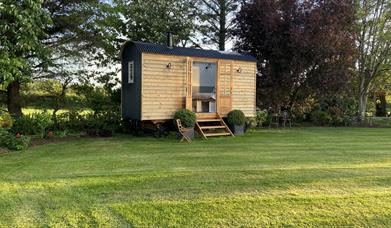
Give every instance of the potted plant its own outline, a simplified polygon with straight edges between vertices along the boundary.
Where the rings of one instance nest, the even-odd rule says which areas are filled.
[[[183,133],[191,139],[195,138],[194,137],[194,128],[196,121],[196,117],[195,113],[187,109],[181,109],[177,111],[174,116],[174,122],[177,118],[178,119],[180,120],[183,127],[188,128],[188,130]]]
[[[55,134],[54,133],[53,131],[49,130],[47,133],[47,138],[53,138]]]
[[[245,116],[243,112],[239,110],[234,110],[230,112],[229,112],[227,116],[227,120],[231,130],[235,135],[242,135],[244,134],[245,120]]]

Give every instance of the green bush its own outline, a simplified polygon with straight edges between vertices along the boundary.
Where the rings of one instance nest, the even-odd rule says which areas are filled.
[[[8,129],[12,127],[13,125],[14,120],[13,119],[10,114],[9,114],[5,112],[0,112],[0,128],[4,128]]]
[[[27,148],[30,142],[30,137],[23,135],[19,137],[21,138],[17,138],[13,136],[9,138],[9,139],[7,143],[7,148],[11,150],[23,150]]]
[[[196,121],[196,117],[195,113],[189,110],[185,109],[181,109],[177,111],[174,116],[174,120],[179,119],[180,119],[183,126],[187,128],[191,128],[195,126]]]
[[[320,110],[316,110],[311,113],[311,120],[315,125],[322,126],[329,125],[332,120],[332,118],[329,113]]]
[[[32,115],[23,115],[23,116],[16,118],[14,124],[12,128],[12,132],[16,134],[17,133],[19,133],[25,135],[34,135],[39,134],[39,131],[34,120],[31,116]]]
[[[57,116],[54,130],[55,129],[58,132],[62,132],[67,131],[67,133],[72,132],[80,132],[85,131],[88,135],[93,136],[98,136],[107,137],[112,136],[113,132],[121,131],[122,120],[120,112],[115,110],[108,111],[101,111],[98,113],[85,115],[81,115],[77,112],[71,112],[63,113]]]
[[[257,119],[255,118],[246,118],[246,122],[245,120],[247,128],[256,128],[258,126]]]
[[[14,125],[12,129],[13,134],[14,133],[19,133],[23,135],[40,135],[41,138],[45,138],[46,132],[53,124],[53,122],[51,118],[51,115],[46,112],[42,112],[44,113],[37,113],[29,115],[24,115],[15,119]]]
[[[243,125],[245,122],[245,116],[243,112],[239,110],[234,110],[230,112],[229,111],[227,118],[228,123],[231,125]]]
[[[80,114],[79,112],[75,111],[71,111],[69,112],[63,113],[56,116],[54,127],[54,130],[61,131],[72,131],[76,132],[85,131],[86,127],[87,127],[86,120],[87,117]]]
[[[0,128],[0,147],[6,147],[6,142],[8,135],[10,135],[8,131],[6,129],[2,128]]]
[[[0,128],[0,147],[5,147],[11,150],[22,150],[27,148],[30,142],[30,138],[27,136],[25,136],[23,135],[18,138],[13,135],[3,128]]]
[[[86,118],[86,130],[87,134],[91,136],[110,137],[112,136],[114,132],[119,131],[121,128],[121,122],[122,122],[120,113],[119,112],[111,111],[108,111],[104,112],[100,112],[99,114],[93,115],[88,115]]]
[[[41,113],[33,114],[32,117],[34,120],[36,127],[37,127],[41,138],[43,138],[46,136],[46,132],[49,128],[49,127],[53,125],[53,122],[50,114],[49,114],[45,112]]]
[[[65,130],[67,129],[63,130],[59,130],[55,132],[55,135],[61,138],[65,137],[69,135],[70,135],[70,134],[69,130]]]
[[[267,122],[268,118],[268,112],[265,110],[261,110],[257,108],[256,113],[256,118],[257,126],[261,126],[265,123]]]

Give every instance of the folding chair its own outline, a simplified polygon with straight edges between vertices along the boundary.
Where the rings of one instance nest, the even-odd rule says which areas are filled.
[[[269,128],[271,128],[274,124],[278,129],[280,120],[280,115],[277,113],[272,113],[270,116]]]
[[[183,127],[183,126],[180,119],[176,119],[176,121],[179,133],[183,136],[182,137],[180,141],[183,142],[185,140],[189,143],[191,143],[192,142],[190,138],[186,135],[186,131],[187,132],[191,130],[191,128],[187,128]]]

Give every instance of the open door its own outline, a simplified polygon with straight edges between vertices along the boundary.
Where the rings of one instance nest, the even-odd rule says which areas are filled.
[[[186,96],[185,105],[186,109],[191,110],[192,110],[192,67],[193,63],[192,59],[188,57],[187,59],[186,82]]]
[[[218,61],[217,88],[218,93],[217,96],[217,112],[222,115],[225,115],[229,113],[232,109],[232,82],[233,68],[233,64],[232,62],[224,61]]]

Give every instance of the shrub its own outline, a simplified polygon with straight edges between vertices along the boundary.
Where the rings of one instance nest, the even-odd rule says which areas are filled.
[[[341,108],[334,106],[330,106],[332,107],[328,107],[327,112],[330,115],[331,119],[330,123],[335,126],[343,126],[345,122],[344,121],[345,116],[343,110]]]
[[[0,147],[6,147],[6,145],[7,137],[9,136],[9,132],[5,129],[4,128],[0,128]]]
[[[14,121],[11,116],[11,115],[5,112],[1,113],[0,111],[0,128],[3,128],[8,129],[12,127]]]
[[[231,125],[243,125],[245,122],[245,116],[243,112],[239,110],[234,110],[230,112],[229,111],[227,118],[228,123]]]
[[[315,125],[322,126],[329,124],[332,120],[332,117],[326,112],[320,110],[316,110],[311,113],[311,120]]]
[[[86,131],[88,135],[92,136],[111,137],[115,131],[117,131],[122,128],[121,127],[121,116],[118,112],[112,111],[108,111],[93,115],[88,115],[86,118]]]
[[[41,113],[33,114],[32,117],[39,132],[41,138],[44,138],[49,127],[52,126],[53,122],[50,115],[46,112]]]
[[[265,110],[261,110],[257,108],[256,115],[256,120],[257,126],[262,126],[268,119],[268,112]]]
[[[258,126],[257,119],[255,118],[246,118],[246,128],[256,128]]]
[[[60,130],[55,132],[55,135],[61,138],[68,136],[70,133],[69,131],[65,129],[66,130]]]
[[[7,142],[7,148],[11,150],[23,150],[27,148],[30,142],[30,137],[23,135],[18,138],[14,137],[16,136],[10,135],[13,137],[9,137],[9,140]]]
[[[196,121],[196,117],[195,113],[189,110],[185,109],[180,109],[175,113],[174,117],[175,121],[176,119],[180,119],[183,126],[187,128],[191,128],[195,126]]]
[[[18,138],[13,135],[4,129],[2,128],[0,128],[0,145],[1,147],[5,147],[11,150],[22,150],[27,148],[30,142],[30,138],[27,136],[25,136],[23,135]]]
[[[86,121],[86,117],[79,114],[79,112],[75,111],[71,111],[69,112],[63,113],[56,116],[54,127],[55,127],[55,130],[63,131],[66,130],[79,132],[85,130],[87,126]]]
[[[37,113],[29,115],[24,115],[15,119],[14,125],[12,129],[13,134],[14,133],[19,133],[23,135],[40,135],[41,138],[45,138],[46,132],[53,124],[53,122],[51,118],[51,115],[46,112],[42,112],[44,113]]]
[[[12,128],[12,132],[16,134],[17,133],[23,134],[26,135],[32,135],[39,134],[39,131],[33,118],[29,115],[23,115],[23,116],[16,118],[14,124]]]

